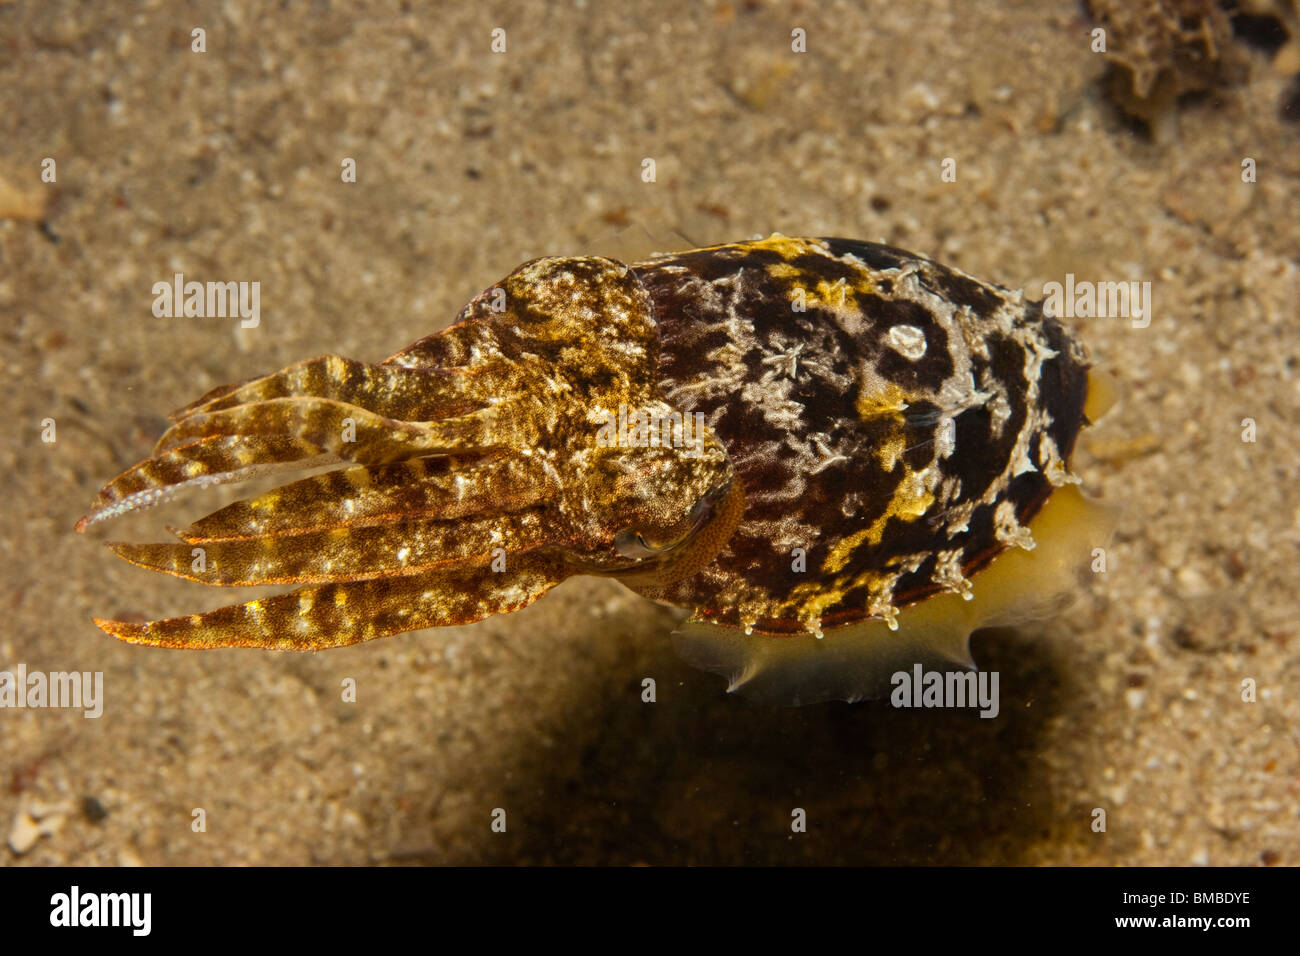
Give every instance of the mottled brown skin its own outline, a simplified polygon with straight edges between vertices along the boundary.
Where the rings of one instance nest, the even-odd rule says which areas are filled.
[[[843,239],[774,239],[692,251],[633,266],[654,301],[665,399],[689,412],[701,411],[728,451],[746,495],[745,519],[708,571],[656,595],[692,608],[705,620],[777,633],[812,631],[881,616],[943,590],[964,590],[965,582],[1018,537],[1055,485],[1069,479],[1064,467],[1083,419],[1087,372],[1082,353],[1060,324],[1014,294],[892,247]],[[891,329],[902,326],[915,352],[923,334],[924,352],[912,359],[889,344]],[[809,573],[792,573],[792,551],[805,549]],[[996,517],[1004,501],[1014,506],[1014,522]],[[1034,467],[1016,466],[1018,442]],[[806,311],[792,311],[791,303],[802,289]]]
[[[110,545],[120,556],[141,566],[216,585],[298,584],[285,595],[145,624],[98,620],[100,627],[126,641],[176,647],[325,648],[423,627],[466,623],[524,606],[575,572],[611,575],[641,593],[693,610],[697,620],[776,634],[817,633],[874,617],[892,622],[898,609],[942,591],[970,592],[979,571],[1008,546],[1033,547],[1025,527],[1055,486],[1073,480],[1065,467],[1084,414],[1084,355],[1059,324],[1011,293],[892,247],[847,240],[774,237],[656,258],[629,266],[600,257],[538,259],[526,264],[467,304],[457,323],[375,366],[327,355],[209,395],[178,412],[151,457],[108,484],[79,527],[163,500],[179,489],[334,462],[345,466],[228,506],[177,532],[181,544]],[[694,449],[632,433],[633,443],[609,445],[598,436],[621,407],[659,422],[699,414],[706,424]]]

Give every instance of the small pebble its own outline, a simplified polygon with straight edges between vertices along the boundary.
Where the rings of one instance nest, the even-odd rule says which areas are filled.
[[[96,824],[100,823],[108,817],[109,812],[95,796],[84,796],[81,802],[81,811],[86,820],[92,823]]]
[[[45,804],[37,800],[24,796],[20,800],[7,840],[10,849],[17,855],[23,855],[32,849],[41,837],[57,833],[71,807],[68,803]]]

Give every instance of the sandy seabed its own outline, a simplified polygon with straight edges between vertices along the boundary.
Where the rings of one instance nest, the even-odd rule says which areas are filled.
[[[0,669],[102,671],[106,698],[98,720],[67,710],[0,710],[0,821],[49,831],[1,854],[4,864],[603,863],[1300,864],[1300,758],[1296,608],[1300,522],[1299,372],[1300,128],[1278,112],[1283,82],[1256,53],[1248,82],[1180,109],[1176,139],[1159,143],[1137,131],[1103,99],[1087,21],[1074,3],[914,3],[562,5],[350,3],[289,9],[250,2],[92,5],[56,0],[0,6],[0,341],[7,440],[0,444],[7,505],[0,513]],[[885,702],[773,711],[725,696],[720,680],[679,663],[666,636],[677,618],[607,580],[578,578],[518,614],[326,653],[178,652],[120,645],[92,626],[91,616],[159,616],[218,606],[232,597],[117,562],[95,539],[154,535],[168,516],[151,513],[84,537],[71,530],[103,482],[148,453],[169,412],[210,388],[325,352],[376,361],[449,322],[467,299],[534,255],[622,252],[641,228],[703,244],[775,232],[885,240],[1031,294],[1062,278],[1152,281],[1152,322],[1076,318],[1070,324],[1120,386],[1121,402],[1081,443],[1073,464],[1090,492],[1123,510],[1107,570],[1066,616],[976,638],[975,659],[1001,674],[1001,714],[893,709]],[[175,275],[261,282],[261,323],[153,316],[153,284]],[[808,832],[790,833],[792,808],[807,810]],[[658,703],[641,702],[645,676],[657,679]],[[792,28],[807,30],[807,53],[791,52]],[[57,183],[40,182],[43,158],[57,161]],[[508,811],[507,833],[491,832],[493,808]],[[1242,158],[1257,160],[1257,182],[1241,182]],[[494,27],[506,29],[507,52],[490,52]],[[943,158],[956,158],[957,182],[940,180]],[[357,183],[341,183],[340,164],[355,158]],[[206,53],[191,51],[194,27],[206,29]],[[644,158],[656,159],[656,182],[642,181]],[[191,517],[221,497],[185,502]]]

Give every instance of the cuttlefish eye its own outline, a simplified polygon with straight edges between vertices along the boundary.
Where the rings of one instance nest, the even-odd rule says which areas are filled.
[[[642,533],[631,529],[624,529],[615,536],[614,547],[621,554],[629,558],[642,559],[652,557],[663,552],[663,548],[651,546],[646,540]]]
[[[663,536],[657,536],[653,533],[626,527],[615,535],[614,546],[619,553],[630,558],[645,559],[664,555],[678,548],[707,523],[714,513],[721,492],[715,491],[704,496],[696,502],[683,522]]]

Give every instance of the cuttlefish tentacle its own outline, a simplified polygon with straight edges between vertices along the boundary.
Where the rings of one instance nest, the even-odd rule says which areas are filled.
[[[354,466],[300,479],[250,499],[234,502],[176,532],[177,536],[190,543],[248,539],[268,534],[299,535],[347,524],[354,528],[397,523],[427,517],[450,519],[483,512],[516,510],[537,503],[544,489],[530,479],[524,466],[515,458],[499,455],[472,459],[450,457],[422,458],[376,466]]]
[[[303,396],[271,399],[211,412],[197,412],[172,427],[160,440],[154,452],[157,456],[203,438],[219,435],[263,435],[292,434],[311,445],[336,455],[341,460],[353,460],[365,463],[400,459],[421,453],[461,451],[486,447],[491,443],[485,436],[498,414],[495,406],[436,421],[406,421],[389,418],[352,404],[330,399]]]
[[[296,437],[227,435],[204,439],[141,462],[116,477],[100,491],[90,511],[80,519],[76,527],[79,532],[102,520],[161,503],[183,489],[243,481],[291,468],[307,468],[327,463],[332,459],[320,449]]]
[[[344,401],[392,419],[423,420],[448,417],[468,410],[492,392],[492,377],[503,372],[501,363],[484,363],[473,368],[408,368],[396,365],[366,363],[334,355],[325,355],[294,364],[272,374],[240,384],[220,387],[168,416],[177,423],[201,412],[209,413],[242,405],[279,398],[311,397]]]
[[[408,520],[398,525],[359,527],[348,524],[292,536],[273,535],[206,543],[197,547],[191,541],[183,544],[109,542],[108,546],[116,555],[138,566],[206,584],[224,586],[249,586],[336,582],[416,574],[432,568],[491,557],[493,551],[508,543],[512,554],[538,547],[551,539],[544,508],[536,507],[523,511],[449,520],[436,519]]]
[[[91,511],[78,524],[79,531],[102,519],[162,503],[182,488],[239,482],[291,468],[301,469],[345,461],[367,464],[382,464],[429,454],[471,451],[489,447],[487,436],[493,408],[444,421],[425,423],[399,422],[341,403],[318,399],[275,399],[214,413],[193,415],[167,433],[167,447],[118,476],[101,491]]]
[[[301,650],[341,647],[420,628],[466,624],[526,607],[572,573],[554,553],[527,553],[512,558],[505,571],[495,572],[480,563],[432,570],[408,576],[306,586],[278,596],[223,607],[209,612],[140,623],[94,619],[101,629],[125,642],[175,648],[255,647],[272,649]]]

